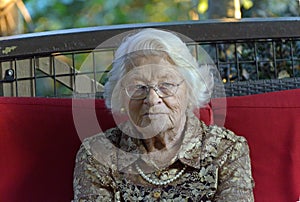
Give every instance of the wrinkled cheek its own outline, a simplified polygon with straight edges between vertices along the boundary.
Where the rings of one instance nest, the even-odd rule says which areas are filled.
[[[169,120],[171,127],[174,127],[176,124],[179,117],[178,118],[178,114],[177,116],[175,115],[171,115],[173,116],[169,116],[169,118],[170,122]]]
[[[170,110],[177,114],[185,113],[185,111],[187,107],[187,96],[182,96],[178,97],[174,98],[176,99],[171,99],[171,98],[167,100],[166,99],[166,104]]]
[[[178,107],[177,108],[173,108],[172,110],[172,114],[169,117],[170,121],[172,124],[174,126],[180,123],[183,118],[185,117],[185,110],[182,109]]]
[[[141,110],[142,106],[141,101],[138,101],[132,100],[128,102],[128,106],[127,108],[129,117],[133,122],[133,123],[137,125],[141,124],[142,118],[140,115]]]

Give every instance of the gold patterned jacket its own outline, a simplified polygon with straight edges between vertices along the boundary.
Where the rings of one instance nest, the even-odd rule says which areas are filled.
[[[74,190],[74,202],[92,202],[115,201],[164,201],[168,202],[185,201],[203,201],[250,202],[254,201],[253,192],[254,183],[252,178],[248,144],[245,138],[236,135],[231,131],[221,127],[215,126],[207,126],[195,117],[190,117],[187,119],[183,141],[177,156],[177,160],[174,167],[183,165],[187,168],[181,177],[169,184],[165,185],[154,185],[147,182],[137,174],[130,174],[134,167],[135,162],[140,158],[140,154],[143,150],[143,146],[139,140],[128,136],[118,128],[112,128],[103,133],[85,139],[77,153],[73,184]]]

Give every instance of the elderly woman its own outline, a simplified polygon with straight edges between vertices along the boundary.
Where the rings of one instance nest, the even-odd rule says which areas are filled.
[[[74,176],[74,201],[198,201],[239,201],[254,201],[253,194],[253,183],[248,146],[245,139],[224,128],[216,126],[207,126],[194,115],[194,109],[201,107],[209,101],[214,83],[210,69],[213,69],[212,65],[199,65],[181,39],[175,33],[154,29],[144,29],[126,38],[116,51],[115,58],[109,79],[105,86],[105,94],[106,104],[115,116],[116,121],[120,119],[117,127],[108,130],[103,133],[85,139],[77,155]]]

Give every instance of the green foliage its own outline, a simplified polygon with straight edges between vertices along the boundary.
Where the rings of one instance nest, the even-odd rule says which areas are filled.
[[[300,7],[299,2],[298,0],[240,0],[243,2],[242,7],[243,18],[244,17],[272,17],[299,16],[300,12]],[[253,2],[251,4],[249,1]]]
[[[182,20],[190,20],[189,12],[192,7],[192,2],[188,0],[176,0],[178,1],[170,0],[161,1],[157,0],[147,0],[143,1],[137,0],[111,0],[107,1],[103,0],[91,0],[87,1],[81,0],[54,0],[50,1],[30,0],[25,1],[27,7],[32,16],[35,27],[35,31],[55,30],[60,29],[106,25],[131,23],[154,22],[179,21]]]
[[[203,19],[207,18],[206,12],[208,7],[208,0],[143,0],[145,1],[137,0],[57,0],[46,1],[36,0],[24,0],[25,3],[32,17],[35,28],[31,30],[36,32],[41,31],[74,28],[106,25],[134,23],[153,22],[182,21],[188,20]],[[268,17],[291,16],[299,16],[299,6],[297,0],[241,0],[242,17]],[[217,6],[221,0],[210,0],[212,6]],[[219,8],[224,10],[225,8]]]

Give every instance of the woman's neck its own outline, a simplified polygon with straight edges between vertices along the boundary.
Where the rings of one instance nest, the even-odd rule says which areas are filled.
[[[143,143],[148,153],[159,151],[163,152],[170,151],[176,147],[180,146],[183,137],[186,118],[182,118],[180,123],[176,127],[166,131],[162,132],[155,136],[151,138],[143,140]]]
[[[143,140],[143,143],[147,152],[147,158],[143,159],[148,166],[147,169],[152,170],[160,170],[164,168],[168,167],[174,163],[177,159],[178,152],[179,152],[184,134],[183,126],[181,130],[179,130],[175,134],[173,130],[167,131],[156,136],[152,138]]]

